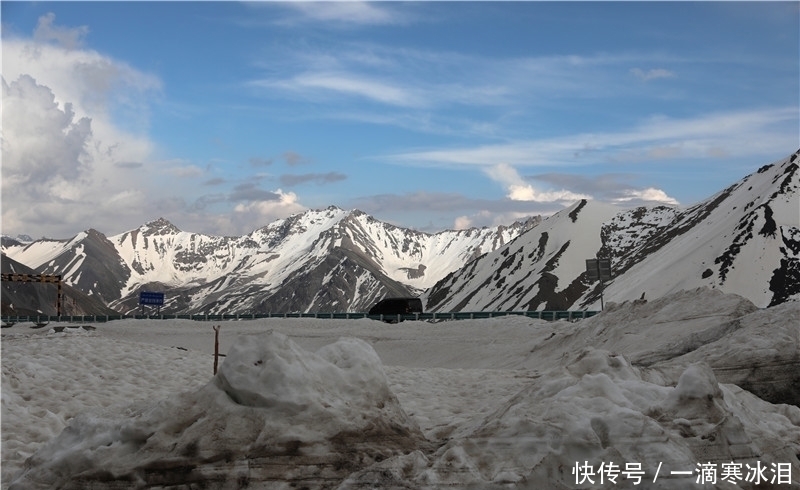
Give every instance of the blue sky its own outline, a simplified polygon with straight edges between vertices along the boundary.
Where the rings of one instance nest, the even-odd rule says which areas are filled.
[[[294,213],[330,205],[360,209],[382,220],[424,231],[503,224],[527,215],[550,214],[584,197],[627,206],[665,204],[687,206],[708,197],[760,167],[800,148],[800,10],[797,2],[618,2],[321,2],[2,2],[3,108],[2,233],[65,238],[90,227],[114,235],[162,215],[184,230],[221,235],[242,234]]]

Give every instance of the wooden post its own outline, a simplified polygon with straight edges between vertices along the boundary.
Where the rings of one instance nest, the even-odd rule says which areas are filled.
[[[57,316],[61,316],[62,312],[62,275],[56,275],[55,280],[57,283]]]
[[[216,376],[218,368],[219,346],[219,332],[221,325],[217,326],[213,326],[215,333],[214,356],[214,363],[213,372]]]

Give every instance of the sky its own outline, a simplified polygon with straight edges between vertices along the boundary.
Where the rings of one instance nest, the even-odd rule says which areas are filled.
[[[800,148],[800,5],[796,2],[319,2],[2,2],[2,233],[66,239],[90,227],[112,236],[163,216],[182,230],[217,235],[243,235],[291,214],[331,206],[361,210],[383,221],[427,232],[511,223],[527,215],[550,215],[584,197],[627,206],[664,204],[685,207],[707,198],[768,163],[784,158]]]

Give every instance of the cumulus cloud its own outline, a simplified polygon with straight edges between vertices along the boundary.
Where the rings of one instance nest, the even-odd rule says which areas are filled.
[[[558,186],[568,187],[575,192],[592,195],[595,199],[616,204],[627,207],[656,204],[673,205],[679,205],[678,201],[663,190],[652,187],[641,187],[634,184],[637,176],[633,174],[610,173],[588,176],[565,173],[548,173],[525,176],[525,180],[535,180],[545,182]]]
[[[185,198],[181,181],[196,179],[208,186],[223,186],[226,179],[207,177],[208,169],[183,159],[162,160],[155,158],[155,145],[149,136],[149,106],[160,97],[161,82],[157,77],[85,47],[88,27],[60,27],[52,13],[40,18],[36,29],[30,38],[3,37],[2,111],[2,221],[4,233],[65,238],[91,226],[111,235],[139,226],[147,217],[165,215],[188,229],[209,233],[241,234],[274,220],[305,209],[299,202],[296,194],[262,189],[252,182],[196,198]],[[311,161],[298,153],[289,151],[280,156],[291,166]],[[257,168],[269,165],[273,160],[255,157],[248,162]]]
[[[252,182],[245,182],[233,186],[230,190],[217,192],[200,196],[187,204],[183,198],[162,199],[157,204],[159,209],[165,209],[164,213],[178,217],[182,229],[217,235],[239,236],[248,233],[277,219],[285,218],[290,215],[305,211],[307,207],[300,203],[297,194],[280,190],[267,190]]]
[[[49,14],[41,18],[32,38],[22,39],[11,36],[3,37],[3,131],[2,142],[3,164],[3,199],[2,214],[4,231],[54,237],[71,236],[78,230],[88,228],[115,229],[127,220],[132,226],[134,216],[147,205],[147,196],[139,190],[144,187],[146,168],[154,146],[145,135],[124,130],[115,119],[128,108],[139,117],[147,117],[147,97],[160,88],[160,83],[156,78],[133,69],[127,65],[82,47],[87,28],[63,28],[55,24],[55,16]],[[125,119],[126,127],[137,127],[136,118]]]
[[[50,88],[38,84],[31,76],[23,75],[10,83],[2,79],[3,121],[2,150],[3,171],[2,186],[2,218],[4,231],[55,236],[48,231],[66,221],[73,222],[81,215],[85,216],[91,210],[81,203],[85,187],[92,184],[92,122],[88,117],[77,118],[71,104],[57,104]],[[29,223],[41,224],[41,226],[30,230]],[[76,217],[75,209],[81,209]]]
[[[612,199],[615,203],[631,205],[630,204],[634,203],[638,205],[641,203],[651,204],[655,203],[676,206],[680,203],[676,199],[666,194],[663,190],[650,187],[645,189],[638,190],[634,189],[629,189],[622,191],[622,196]]]
[[[464,215],[456,217],[453,225],[453,229],[458,230],[463,230],[473,228],[479,228],[489,226],[507,225],[521,219],[527,218],[536,214],[531,212],[524,213],[511,211],[503,212],[493,212],[487,209],[484,209],[469,215]]]
[[[454,221],[454,230],[463,230],[471,228],[473,225],[473,219],[468,216],[458,216]]]
[[[162,83],[157,77],[84,47],[89,28],[59,27],[53,14],[42,16],[31,38],[3,37],[2,104],[3,108],[2,161],[2,221],[4,233],[65,238],[91,226],[112,235],[138,226],[149,216],[167,216],[187,229],[208,233],[246,233],[271,221],[305,209],[299,202],[296,194],[260,189],[253,181],[227,189],[219,188],[228,182],[222,178],[207,178],[208,169],[183,159],[161,160],[154,157],[156,146],[148,136],[150,104],[159,98]],[[217,193],[193,198],[183,195],[186,179],[199,179],[199,183],[216,187]],[[309,162],[308,158],[290,150],[281,156],[290,166]],[[254,157],[248,162],[255,167],[269,166],[274,160]]]
[[[515,168],[505,163],[488,166],[484,170],[489,177],[506,187],[508,199],[516,201],[553,202],[570,203],[582,199],[591,199],[591,195],[577,194],[564,189],[552,191],[540,191],[521,177]]]
[[[82,26],[74,28],[70,28],[54,25],[55,15],[51,12],[39,18],[37,26],[34,32],[33,39],[41,43],[53,41],[67,49],[75,49],[82,46],[84,38],[89,32],[88,26]]]
[[[158,96],[161,90],[161,81],[155,76],[136,69],[123,62],[82,47],[83,37],[88,30],[83,28],[73,29],[56,26],[53,13],[40,18],[32,39],[3,37],[3,76],[7,81],[16,79],[22,75],[28,75],[52,90],[58,103],[71,103],[78,117],[92,117],[95,136],[102,140],[108,139],[125,140],[127,145],[147,144],[146,140],[137,142],[136,135],[121,131],[115,118],[121,115],[126,116],[125,126],[142,130],[147,127],[148,101]]]
[[[123,169],[133,169],[142,168],[144,164],[141,162],[115,162],[114,165],[115,167]]]
[[[183,179],[190,178],[195,178],[202,177],[205,173],[204,169],[192,164],[178,164],[178,165],[167,167],[164,172],[174,177]]]
[[[4,177],[3,182],[4,191],[9,191],[16,185],[49,185],[58,180],[72,180],[81,178],[88,172],[90,161],[88,146],[92,136],[91,121],[88,117],[77,118],[70,103],[60,106],[49,88],[38,84],[31,76],[23,75],[9,84],[2,80],[3,113],[3,135],[2,144]]]
[[[298,202],[298,197],[295,193],[283,191],[279,189],[274,192],[274,198],[269,199],[255,200],[239,204],[234,207],[234,214],[232,219],[243,226],[249,225],[254,229],[272,221],[283,218],[292,214],[303,212],[307,209]]]

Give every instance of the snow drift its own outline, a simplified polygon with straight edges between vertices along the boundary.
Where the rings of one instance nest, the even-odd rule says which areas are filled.
[[[80,415],[65,419],[66,427],[53,441],[42,442],[13,479],[10,489],[231,488],[385,489],[498,488],[564,489],[569,488],[744,489],[771,488],[800,489],[800,408],[796,390],[800,368],[800,302],[760,310],[743,297],[702,288],[649,301],[639,300],[610,305],[603,314],[578,322],[548,322],[520,317],[438,323],[410,322],[388,327],[378,322],[300,319],[225,323],[223,332],[255,332],[270,325],[271,333],[239,336],[214,379],[183,394],[165,396],[158,381],[139,387],[140,401],[123,409],[99,410],[87,406]],[[83,348],[115,339],[121,346],[134,345],[144,353],[160,351],[161,362],[148,358],[169,382],[184,375],[173,357],[192,354],[165,348],[179,337],[158,335],[160,322],[126,322],[124,326],[100,325],[96,331],[75,334],[3,334],[3,462],[19,466],[6,444],[22,437],[20,419],[36,425],[37,405],[59,396],[69,401],[93,373],[92,366],[64,360],[76,383],[58,388],[50,376],[19,378],[22,368],[46,364],[78,334]],[[187,322],[181,326],[187,339],[212,332]],[[145,331],[160,345],[134,344],[121,338],[135,338]],[[37,383],[49,386],[39,401],[32,390]],[[319,346],[313,353],[300,346]]]
[[[59,436],[30,459],[10,489],[181,488],[194,484],[203,488],[242,488],[272,483],[271,488],[287,487],[294,483],[317,488],[331,487],[357,469],[421,446],[424,439],[418,426],[405,414],[390,389],[377,353],[364,341],[356,339],[343,339],[312,353],[303,350],[283,334],[272,332],[260,336],[242,336],[230,351],[217,376],[203,388],[151,404],[131,407],[125,414],[79,415]]]
[[[696,482],[695,470],[699,464],[712,463],[716,466],[731,463],[750,466],[780,464],[795,476],[800,466],[794,453],[800,444],[800,410],[796,407],[771,405],[734,386],[720,385],[709,367],[701,362],[687,367],[673,388],[645,382],[623,356],[590,348],[573,356],[563,365],[523,390],[490,415],[461,429],[432,455],[416,454],[414,471],[399,472],[408,456],[382,462],[350,478],[344,487],[401,488],[524,488],[547,489],[578,488],[634,488],[641,484],[644,488],[686,489]],[[616,473],[598,474],[585,481],[575,468],[586,463],[599,472],[601,464],[618,466]],[[702,488],[751,488],[743,473],[739,480],[732,479]],[[690,471],[690,477],[671,475],[675,471]],[[640,467],[638,478],[624,470]],[[787,483],[790,488],[797,488],[797,477]]]

